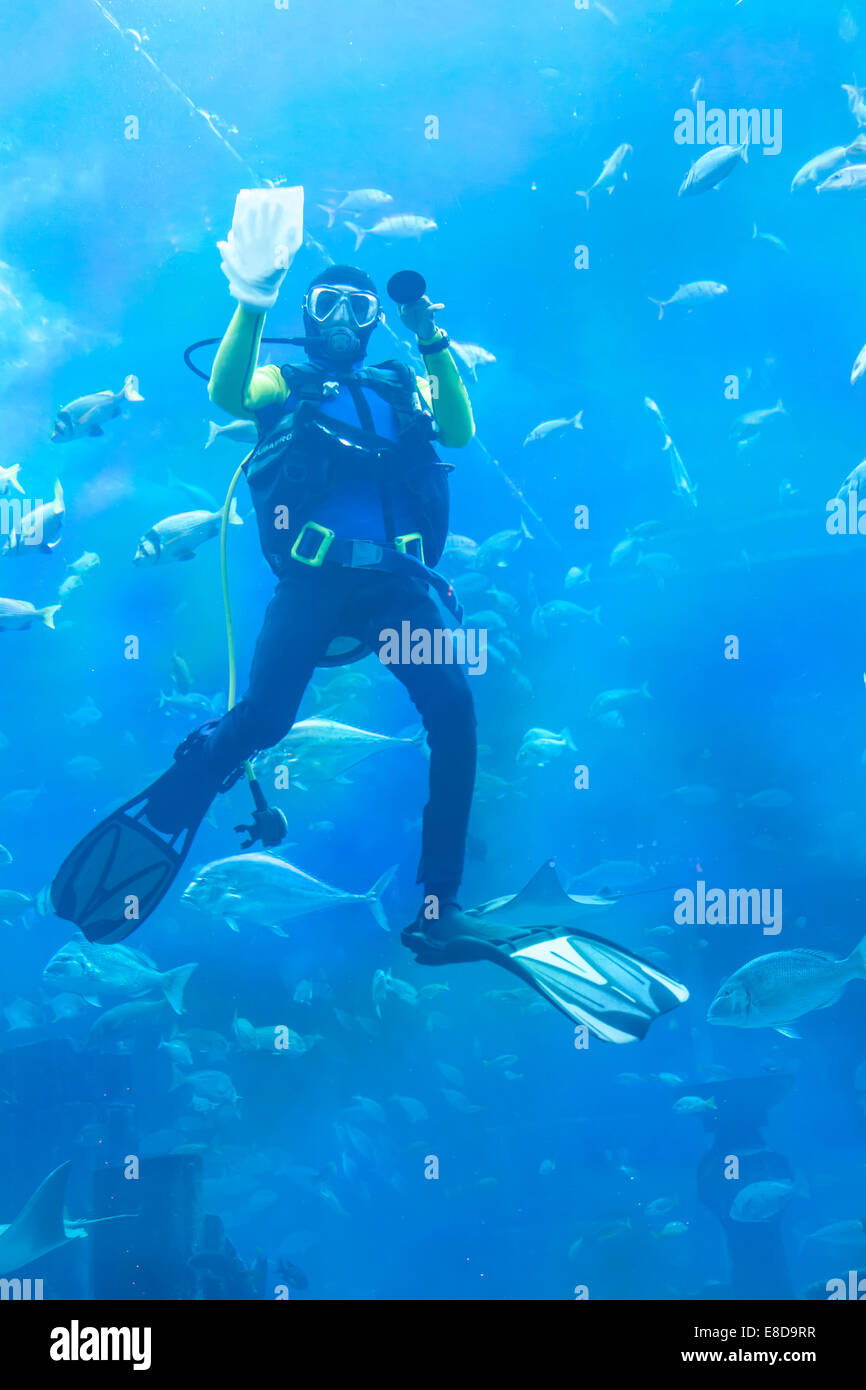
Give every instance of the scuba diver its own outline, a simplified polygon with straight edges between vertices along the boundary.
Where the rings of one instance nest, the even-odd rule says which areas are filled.
[[[433,594],[459,625],[462,614],[449,584],[434,571],[449,532],[448,472],[433,446],[464,448],[475,435],[471,406],[448,344],[420,275],[403,271],[389,283],[404,324],[415,334],[427,377],[396,360],[365,366],[370,337],[385,315],[370,275],[355,266],[333,264],[310,281],[303,306],[303,364],[257,365],[266,313],[273,308],[302,232],[286,225],[286,196],[303,190],[246,190],[239,196],[221,264],[237,307],[216,355],[209,382],[210,400],[237,418],[255,422],[259,440],[242,465],[255,508],[262,551],[278,582],[256,644],[247,692],[221,719],[211,720],[185,738],[163,776],[92,830],[61,866],[50,891],[56,914],[76,922],[90,941],[119,942],[147,918],[168,891],[213,800],[242,777],[244,761],[287,736],[317,665],[340,664],[381,649],[385,630],[440,631],[444,620]],[[636,958],[598,939],[543,926],[504,930],[462,911],[458,903],[476,767],[476,724],[469,682],[461,665],[449,662],[388,664],[420,712],[430,749],[429,799],[424,811],[418,883],[423,885],[424,905],[401,939],[424,965],[488,958],[520,975],[572,1018],[619,1042],[642,1036],[654,1016],[679,1004],[688,992]],[[287,829],[282,813],[268,808],[257,782],[250,780],[257,806],[249,842],[275,847]]]

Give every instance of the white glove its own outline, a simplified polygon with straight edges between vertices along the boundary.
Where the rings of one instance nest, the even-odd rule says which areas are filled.
[[[217,243],[222,256],[221,267],[228,280],[231,295],[247,307],[259,311],[272,308],[276,301],[281,284],[303,239],[303,187],[241,190],[237,196],[231,229],[226,240]]]

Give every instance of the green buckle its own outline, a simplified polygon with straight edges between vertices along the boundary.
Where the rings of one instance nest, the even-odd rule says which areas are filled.
[[[418,549],[418,555],[412,558],[418,558],[422,564],[425,563],[424,554],[423,539],[420,533],[410,533],[405,535],[399,536],[394,538],[394,544],[397,551],[403,554],[408,554],[408,546],[412,543],[417,543]]]
[[[309,520],[300,531],[291,549],[291,557],[300,563],[312,567],[320,567],[324,562],[326,556],[335,537],[335,533],[332,530]],[[321,537],[314,555],[310,557],[305,556],[299,553],[299,547],[307,534],[317,532]]]

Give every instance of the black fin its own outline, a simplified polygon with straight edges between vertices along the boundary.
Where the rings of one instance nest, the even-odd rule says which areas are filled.
[[[50,897],[56,915],[75,923],[89,941],[107,944],[124,940],[154,912],[178,875],[207,806],[195,822],[173,836],[161,836],[141,819],[148,796],[147,791],[127,803],[90,831],[68,856],[52,881]]]

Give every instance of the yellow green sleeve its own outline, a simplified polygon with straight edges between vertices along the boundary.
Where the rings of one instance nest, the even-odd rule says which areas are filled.
[[[473,438],[475,430],[471,404],[457,367],[448,349],[434,354],[427,359],[428,377],[418,377],[419,389],[424,398],[432,407],[439,429],[438,441],[446,448],[464,448]],[[432,344],[436,339],[429,342],[418,342],[421,349]],[[443,335],[439,332],[437,339]]]
[[[285,402],[289,390],[279,369],[275,364],[257,368],[258,350],[266,316],[239,305],[217,352],[208,387],[209,398],[213,403],[236,417],[256,420],[257,412],[267,406]]]

